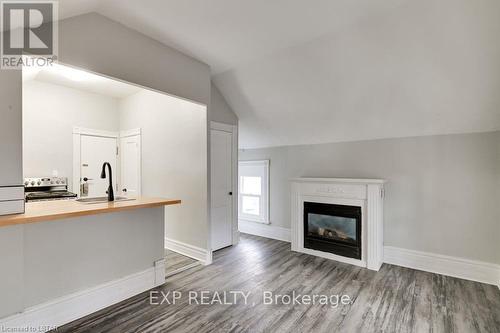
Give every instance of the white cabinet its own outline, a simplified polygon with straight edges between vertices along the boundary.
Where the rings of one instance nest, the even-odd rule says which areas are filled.
[[[0,215],[4,215],[20,213],[24,212],[24,186],[9,186],[7,187],[0,187]]]

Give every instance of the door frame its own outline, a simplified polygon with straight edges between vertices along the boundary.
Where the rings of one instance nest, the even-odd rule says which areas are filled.
[[[231,146],[232,158],[231,168],[232,172],[231,179],[232,180],[231,189],[233,194],[231,199],[232,207],[231,211],[232,233],[232,245],[236,245],[239,241],[238,218],[238,125],[231,125],[219,122],[210,121],[210,138],[211,136],[211,131],[214,130],[227,132],[232,134]],[[212,252],[212,232],[211,209],[211,185],[212,179],[210,178],[210,189],[209,222],[209,235],[208,239],[209,251]],[[212,155],[210,152],[210,167]],[[210,143],[210,151],[211,149],[211,141]],[[211,177],[211,168],[210,170],[210,175]]]
[[[117,149],[119,144],[119,134],[118,132],[99,130],[92,129],[80,127],[73,127],[73,177],[72,182],[73,186],[72,191],[77,194],[77,197],[80,197],[81,168],[81,136],[89,136],[111,138],[115,138],[117,143]],[[116,158],[116,165],[119,166],[119,157],[117,153]],[[116,180],[120,179],[119,177],[119,173],[116,174]],[[114,185],[118,188],[118,184]]]
[[[121,151],[122,153],[121,140],[122,138],[138,136],[138,159],[139,163],[138,168],[138,183],[137,196],[142,196],[142,135],[141,128],[137,128],[135,129],[125,130],[121,131],[118,140],[119,152],[118,157],[119,162],[118,164],[119,178],[120,188],[121,188],[123,183],[122,174],[122,156]],[[119,193],[121,193],[121,189],[119,189]]]

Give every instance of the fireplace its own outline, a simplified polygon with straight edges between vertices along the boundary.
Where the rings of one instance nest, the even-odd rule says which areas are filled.
[[[294,251],[363,267],[377,271],[382,267],[384,253],[383,242],[383,214],[384,188],[385,180],[379,179],[309,178],[297,178],[291,180],[291,249]],[[338,225],[345,225],[339,230]]]
[[[313,202],[304,202],[304,248],[327,252],[351,258],[361,259],[361,207]]]

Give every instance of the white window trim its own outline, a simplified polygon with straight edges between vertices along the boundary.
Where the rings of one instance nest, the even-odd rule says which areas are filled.
[[[241,194],[238,186],[238,220],[245,221],[255,222],[265,224],[270,224],[269,212],[270,210],[270,170],[269,168],[270,164],[270,160],[253,160],[249,161],[239,161],[239,166],[265,166],[265,177],[264,182],[265,188],[262,188],[263,194],[258,197],[262,197],[264,205],[263,218],[248,216],[250,215],[241,215]],[[238,185],[240,181],[239,174],[238,177]]]

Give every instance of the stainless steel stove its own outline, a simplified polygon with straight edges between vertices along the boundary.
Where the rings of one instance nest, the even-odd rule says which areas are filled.
[[[73,193],[68,191],[68,183],[67,178],[63,177],[43,177],[41,178],[25,178],[24,187],[25,185],[25,198],[27,202],[39,201],[54,200],[63,200],[72,199],[77,197],[77,195]]]

